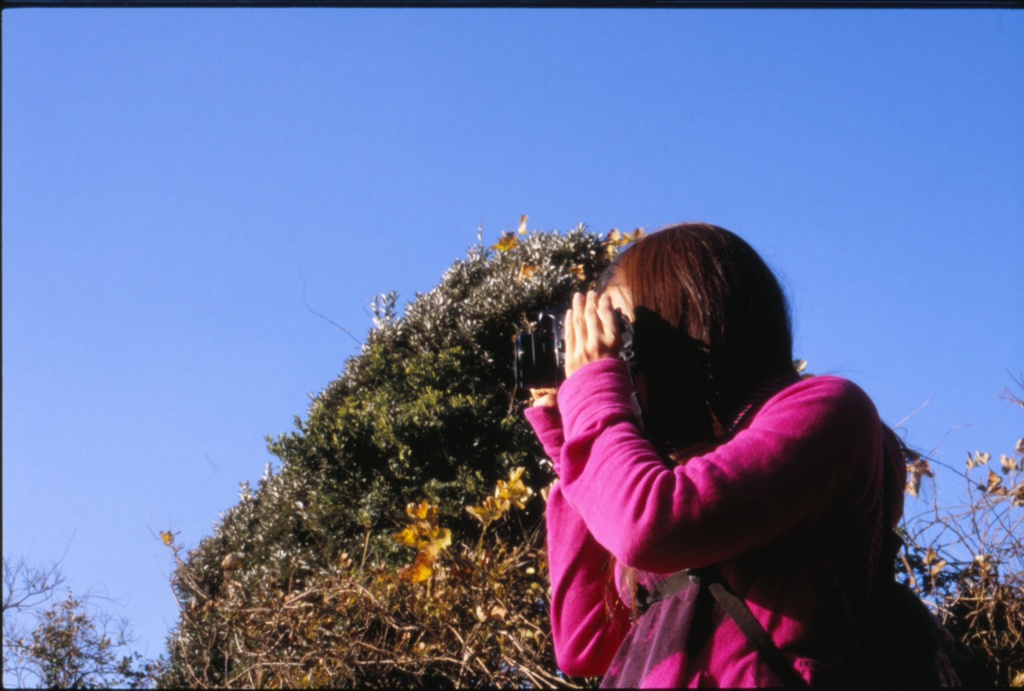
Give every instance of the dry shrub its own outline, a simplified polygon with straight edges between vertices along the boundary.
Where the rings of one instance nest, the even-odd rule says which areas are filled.
[[[939,506],[937,499],[904,522],[906,548],[901,552],[899,570],[906,582],[928,601],[932,602],[945,626],[971,649],[974,656],[973,685],[1024,686],[1024,472],[1024,438],[1016,442],[1014,453],[1001,455],[998,463],[987,453],[969,453],[964,471],[947,466],[943,469],[962,477],[967,485],[961,505]],[[931,464],[943,465],[912,453],[908,458],[908,493],[917,497],[922,477],[933,477]],[[1008,396],[1009,401],[1024,407],[1020,398]]]
[[[555,668],[548,617],[548,578],[540,529],[515,541],[504,540],[497,527],[516,528],[507,513],[524,505],[514,490],[529,494],[514,470],[509,482],[500,482],[495,494],[474,510],[491,509],[477,545],[443,546],[446,529],[437,525],[437,509],[425,503],[408,506],[409,526],[394,539],[418,549],[410,564],[400,568],[371,563],[358,563],[347,554],[300,588],[242,587],[227,559],[224,584],[216,598],[208,595],[199,581],[177,583],[177,591],[194,595],[181,609],[185,624],[178,632],[211,631],[204,656],[189,655],[179,659],[177,677],[164,682],[195,687],[349,687],[354,686],[575,687],[592,681],[568,679]],[[172,655],[176,644],[195,651],[195,642],[171,639]],[[188,569],[177,569],[178,578],[188,578]]]

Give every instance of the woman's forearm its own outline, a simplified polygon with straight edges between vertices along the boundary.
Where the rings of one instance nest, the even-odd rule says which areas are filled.
[[[551,583],[551,620],[556,658],[560,669],[570,675],[583,676],[604,675],[630,626],[629,620],[622,606],[609,607],[609,594],[612,587],[610,554],[590,534],[581,516],[568,502],[561,490],[560,483],[556,483],[549,494],[546,517],[548,533],[548,558]]]

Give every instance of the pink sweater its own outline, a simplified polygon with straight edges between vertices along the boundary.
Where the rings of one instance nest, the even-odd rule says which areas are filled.
[[[866,610],[882,534],[883,471],[898,488],[886,498],[893,524],[901,513],[905,467],[884,468],[882,427],[873,403],[858,386],[837,377],[821,376],[795,382],[767,400],[730,441],[681,465],[667,464],[635,427],[630,400],[631,384],[624,363],[607,358],[581,367],[558,391],[558,408],[530,408],[525,413],[560,476],[548,498],[547,518],[553,636],[558,666],[570,675],[606,675],[605,683],[650,687],[779,685],[778,681],[730,619],[718,617],[712,630],[683,642],[694,588],[658,604],[633,624],[629,612],[631,595],[622,583],[622,565],[637,569],[639,583],[651,583],[677,570],[719,563],[721,576],[743,598],[779,648],[811,684],[828,684],[856,640]],[[609,608],[606,604],[613,558],[617,590],[626,607]]]

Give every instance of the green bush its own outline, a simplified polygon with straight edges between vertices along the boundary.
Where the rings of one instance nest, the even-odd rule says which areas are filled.
[[[546,639],[546,591],[524,601],[513,569],[500,579],[488,570],[507,560],[537,560],[543,513],[540,491],[553,479],[549,466],[521,414],[522,402],[515,398],[512,337],[526,328],[542,308],[568,303],[572,293],[589,286],[624,242],[617,234],[604,239],[581,227],[565,232],[507,233],[495,247],[474,246],[447,270],[437,288],[414,297],[399,317],[394,293],[374,302],[374,322],[361,353],[347,361],[343,373],[312,401],[306,420],[296,419],[296,431],[268,440],[270,451],[282,461],[279,473],[268,467],[255,491],[243,483],[239,502],[223,514],[212,535],[181,557],[171,582],[183,613],[169,640],[172,666],[165,683],[205,686],[293,683],[303,676],[255,676],[252,654],[288,656],[299,638],[312,648],[329,645],[333,630],[360,631],[353,619],[315,626],[318,635],[301,634],[312,624],[291,620],[291,643],[270,644],[260,637],[267,620],[250,618],[252,606],[263,612],[299,593],[355,588],[382,603],[377,624],[363,617],[365,641],[401,628],[435,611],[457,639],[471,630],[458,603],[490,612],[502,592],[518,593],[508,601],[528,607],[521,616],[538,641]],[[456,594],[438,585],[427,600],[416,600],[417,586],[399,577],[399,567],[408,566],[409,552],[392,537],[408,519],[406,505],[425,501],[437,507],[439,520],[451,533],[454,546],[445,551],[468,563],[485,560]],[[482,542],[479,523],[465,508],[475,504],[515,467],[524,468],[532,497],[513,520],[497,521],[488,531],[490,543]],[[375,665],[341,656],[310,677],[317,684],[434,683],[448,672],[402,672],[402,665]],[[529,646],[518,649],[512,643],[503,658],[487,658],[447,679],[473,685],[496,685],[502,668],[511,684],[515,667],[558,679],[550,653],[539,667]],[[493,592],[472,587],[484,575]],[[338,565],[347,559],[357,566],[350,572]],[[542,565],[527,566],[537,575]]]

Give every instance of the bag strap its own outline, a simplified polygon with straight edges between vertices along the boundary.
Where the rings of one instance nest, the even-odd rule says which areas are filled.
[[[746,602],[733,591],[717,574],[717,570],[712,566],[697,571],[696,576],[727,614],[738,626],[748,641],[760,655],[763,660],[786,687],[805,688],[809,686],[807,682],[784,656],[768,633],[754,616]]]
[[[764,660],[786,687],[808,687],[807,682],[784,657],[769,635],[753,615],[745,601],[733,592],[718,575],[715,565],[703,569],[703,578],[707,583],[708,589],[725,611],[737,624],[749,642],[762,656]],[[876,571],[874,588],[879,588],[884,582],[895,582],[895,559],[904,542],[895,530],[889,529],[888,510],[884,503],[886,483],[885,478],[886,469],[883,468],[882,494],[883,498],[883,540]],[[884,433],[895,442],[895,448],[903,451],[902,443],[890,428],[883,426]],[[888,448],[883,445],[883,463],[889,463]]]
[[[685,589],[695,585],[710,593],[727,614],[738,626],[748,641],[784,685],[788,687],[805,688],[809,685],[783,655],[770,636],[757,620],[744,600],[735,593],[719,576],[715,565],[698,569],[688,569],[677,572],[650,587],[638,585],[636,596],[640,612],[644,613],[656,602],[670,598]]]
[[[653,603],[671,598],[677,593],[700,582],[692,577],[690,570],[683,570],[674,573],[661,581],[649,587],[640,584],[636,584],[636,601],[640,615],[647,611]]]

